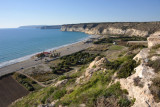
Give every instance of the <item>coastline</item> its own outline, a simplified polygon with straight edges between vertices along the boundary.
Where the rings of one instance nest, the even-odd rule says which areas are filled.
[[[56,50],[56,51],[61,53],[61,56],[63,56],[71,54],[85,49],[93,45],[91,44],[93,43],[84,43],[87,41],[91,38],[97,38],[100,36],[98,35],[92,35],[90,36],[79,41],[74,43],[64,45],[54,48],[45,50],[48,51],[52,51]],[[28,68],[44,63],[42,60],[36,61],[34,59],[30,58],[38,53],[40,52],[38,52],[36,53],[31,55],[27,55],[30,56],[26,59],[25,60],[14,63],[0,68],[0,77],[14,72],[21,70],[21,68],[25,69]]]

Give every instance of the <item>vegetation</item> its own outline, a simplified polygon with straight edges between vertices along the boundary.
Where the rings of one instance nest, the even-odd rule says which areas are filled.
[[[135,61],[131,59],[136,55],[131,53],[126,55],[126,51],[120,54],[118,58],[111,61],[106,64],[106,71],[98,71],[93,73],[92,77],[88,81],[84,81],[80,84],[75,83],[76,79],[84,74],[85,71],[88,66],[88,62],[89,63],[94,60],[97,55],[95,53],[88,50],[84,51],[76,52],[76,53],[62,57],[59,60],[56,64],[54,63],[52,67],[51,66],[52,72],[50,73],[46,73],[30,75],[35,78],[39,81],[44,82],[54,78],[58,78],[56,80],[60,81],[68,78],[68,82],[62,87],[56,87],[52,86],[46,87],[40,90],[31,93],[23,99],[19,101],[14,104],[14,107],[20,107],[26,105],[26,107],[33,106],[37,106],[40,104],[45,104],[50,103],[55,100],[59,100],[56,104],[56,106],[62,105],[65,106],[77,106],[80,104],[86,104],[87,107],[91,107],[95,106],[100,105],[99,102],[103,97],[105,99],[101,102],[104,103],[109,103],[111,107],[113,106],[122,107],[129,107],[133,105],[135,101],[135,99],[129,99],[127,96],[128,93],[126,89],[122,90],[119,82],[112,84],[112,77],[115,72],[117,73],[117,77],[120,78],[126,78],[132,74],[133,72],[134,74],[134,69],[137,65]],[[105,51],[109,50],[111,52],[115,52],[117,55],[117,51],[122,50],[125,46],[115,45],[110,44],[116,41],[123,41],[123,42],[131,40],[143,40],[146,38],[136,37],[131,38],[131,37],[118,36],[116,37],[107,38],[99,39],[100,40],[94,42],[94,44],[99,44],[104,45],[105,43],[109,43],[105,49],[103,49],[103,54],[100,55],[105,55]],[[142,85],[139,83],[141,83],[139,78],[135,78],[134,83],[137,86]],[[74,72],[70,73],[67,71],[73,70],[76,66],[81,67],[77,72]],[[130,51],[131,51],[138,48],[143,48],[143,46],[138,45],[136,46],[130,47]],[[20,80],[26,80],[26,78],[22,74],[17,77],[22,79]],[[30,84],[36,89],[34,86],[35,82],[33,81],[30,82],[26,81]],[[102,50],[101,52],[98,53],[102,53]],[[92,67],[95,68],[95,66]],[[53,76],[53,78],[50,77]],[[126,50],[128,49],[127,47]]]
[[[40,72],[34,72],[36,73],[31,73],[33,74],[29,75],[40,82],[44,82],[54,79],[58,77],[57,75],[52,73],[53,72],[44,72],[38,73]]]
[[[108,48],[111,50],[121,50],[125,47],[118,45],[113,45]]]
[[[93,60],[95,60],[93,59],[97,56],[96,55],[88,53],[82,51],[69,55],[65,56],[61,58],[63,60],[62,64],[63,62],[64,64],[73,66],[78,65],[86,64],[92,61]]]
[[[117,73],[117,77],[122,78],[126,78],[132,74],[134,70],[135,67],[137,66],[136,61],[132,60],[128,60],[128,61],[123,63]]]
[[[65,88],[64,88],[60,90],[56,90],[53,94],[53,99],[55,100],[59,99],[65,95],[67,91],[66,90]]]
[[[111,70],[117,71],[117,77],[120,78],[126,78],[131,75],[134,71],[134,69],[137,65],[135,61],[133,60],[132,60],[134,55],[130,55],[120,58],[119,59],[112,62],[106,64],[106,68],[109,69],[113,69]]]
[[[14,73],[13,76],[14,80],[15,79],[27,89],[27,90],[32,91],[38,90],[42,88],[42,87],[38,85],[35,81],[32,81],[32,80],[28,78],[24,75],[18,73]]]
[[[152,49],[156,49],[160,48],[160,44],[153,46]]]
[[[124,95],[128,94],[127,90],[122,90],[120,86],[120,83],[118,82],[112,85],[107,89],[106,90],[104,96],[107,98],[111,97],[115,97],[118,101],[119,106],[122,107],[129,107],[133,104],[131,102],[133,101],[131,101]]]
[[[85,104],[89,107],[97,105],[96,103],[99,97],[102,96],[106,98],[106,99],[108,98],[115,97],[117,101],[117,105],[122,105],[120,106],[127,107],[132,105],[131,101],[125,97],[124,96],[129,93],[125,90],[121,90],[120,85],[120,83],[117,83],[112,85],[108,88],[106,88],[110,82],[111,80],[111,76],[112,76],[114,72],[112,71],[106,72],[108,73],[104,73],[100,71],[98,72],[93,74],[91,80],[84,84],[76,87],[75,88],[71,93],[65,95],[62,100],[61,100],[56,103],[57,107],[60,103],[61,104],[65,106],[76,106],[76,105],[84,103]]]
[[[102,73],[95,73],[89,82],[86,83],[80,86],[75,87],[75,90],[69,94],[67,94],[62,98],[64,99],[60,101],[56,104],[58,105],[59,104],[67,105],[71,105],[75,106],[73,105],[84,103],[88,105],[86,106],[93,106],[95,101],[98,96],[102,94],[105,88],[109,83],[111,79],[111,75],[113,72],[108,73],[104,73],[100,72]]]
[[[121,37],[119,38],[123,41],[146,41],[148,39],[146,37],[142,37],[134,36],[130,37],[126,36],[125,37]],[[117,39],[118,39],[118,38],[117,37]]]
[[[100,39],[96,41],[92,42],[95,44],[100,44],[109,43],[113,43],[113,39],[107,38],[104,38]]]
[[[147,66],[149,66],[153,68],[155,72],[159,72],[160,70],[160,59],[158,59],[154,61],[149,60]]]
[[[69,78],[67,76],[63,75],[59,77],[58,79],[59,81]]]
[[[131,51],[137,49],[148,48],[146,46],[142,45],[133,45],[129,47],[130,52]]]
[[[106,38],[102,38],[98,40],[93,42],[95,44],[100,44],[109,43],[113,43],[115,41],[120,40],[125,42],[128,41],[145,41],[148,39],[145,37],[131,36],[133,37],[128,36],[120,35],[122,36],[118,36]]]
[[[24,87],[28,89],[26,90],[33,91],[35,90],[33,86],[29,83],[23,80],[20,80],[22,81],[18,81],[24,86],[26,86]]]
[[[72,66],[81,65],[86,64],[92,61],[93,59],[94,61],[94,59],[97,55],[84,52],[81,51],[70,55],[65,56],[60,59],[63,61],[56,66],[55,67],[51,67],[53,73],[56,74],[62,74],[66,72],[70,71]]]
[[[143,82],[142,84],[141,79],[138,75],[138,77],[134,78],[134,85],[136,86],[143,87]]]
[[[152,82],[153,82],[150,88],[150,90],[154,97],[154,99],[157,103],[160,102],[160,77],[157,77],[153,79]]]
[[[39,58],[41,58],[45,57],[45,54],[44,53],[42,53],[35,55]]]

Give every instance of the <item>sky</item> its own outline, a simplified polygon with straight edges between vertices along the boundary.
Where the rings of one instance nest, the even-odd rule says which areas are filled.
[[[0,0],[0,28],[14,28],[25,25],[53,25],[70,24],[79,23],[98,22],[135,22],[156,21],[160,21],[160,0]]]

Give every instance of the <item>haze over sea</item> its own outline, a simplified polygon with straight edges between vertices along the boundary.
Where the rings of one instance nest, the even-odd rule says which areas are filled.
[[[29,58],[34,54],[40,52],[58,48],[58,47],[74,43],[85,39],[89,37],[90,36],[86,34],[81,32],[63,32],[59,30],[61,29],[29,29],[15,28],[13,29],[0,29],[0,68],[4,66],[18,62],[25,60]]]

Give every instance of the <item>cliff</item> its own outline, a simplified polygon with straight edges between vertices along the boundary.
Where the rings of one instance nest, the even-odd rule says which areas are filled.
[[[151,35],[151,36],[147,38],[148,42],[148,47],[151,48],[156,45],[160,44],[160,32],[155,32],[155,33]]]
[[[104,35],[108,34],[112,35],[116,34],[114,35],[119,35],[136,36],[141,36],[145,37],[148,36],[153,33],[157,31],[160,31],[160,22],[110,22],[106,23],[91,23],[75,24],[64,25],[61,27],[61,31],[69,31],[84,32],[88,34],[100,34]]]

